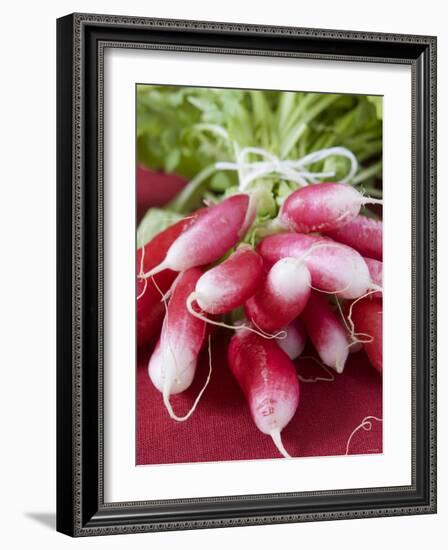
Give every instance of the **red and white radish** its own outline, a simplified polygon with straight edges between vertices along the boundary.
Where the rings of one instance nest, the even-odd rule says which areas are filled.
[[[295,258],[286,258],[280,260],[274,264],[256,293],[246,302],[244,307],[247,319],[263,331],[269,333],[280,329],[288,324],[302,312],[308,300],[311,290],[311,275],[304,262]]]
[[[171,417],[176,420],[186,420],[190,415],[193,409],[184,417],[179,417],[175,415],[170,402],[170,395],[185,391],[191,384],[196,370],[198,355],[203,345],[206,333],[206,323],[190,314],[186,306],[187,299],[194,289],[197,282],[203,272],[198,268],[192,268],[180,275],[176,282],[172,295],[168,304],[159,342],[149,362],[149,372],[151,379],[158,390],[162,392],[164,403]]]
[[[230,197],[218,204],[209,207],[191,227],[177,238],[169,248],[164,259],[156,266],[143,274],[144,278],[151,277],[165,269],[181,272],[193,267],[205,265],[217,260],[240,240],[247,221],[246,217],[249,204],[249,196],[245,194],[238,194]]]
[[[356,332],[369,337],[364,343],[364,348],[371,364],[377,371],[382,372],[382,303],[378,300],[372,300],[365,298],[352,304],[349,316]]]
[[[375,286],[371,279],[366,263],[360,254],[346,245],[334,242],[330,239],[295,233],[285,233],[266,237],[258,244],[258,250],[269,266],[284,257],[302,258],[311,274],[311,283],[317,289],[338,295],[343,298],[354,299],[364,295]]]
[[[255,293],[264,273],[263,261],[260,255],[249,245],[241,245],[227,260],[206,272],[201,276],[196,285],[195,291],[189,301],[194,299],[202,310],[211,314],[221,314],[226,313],[240,306]]]
[[[383,278],[382,276],[383,266],[382,262],[377,260],[365,257],[364,259],[367,265],[369,270],[370,276],[374,284],[378,286],[378,288],[382,288],[383,284]],[[383,295],[382,291],[379,291],[371,295],[375,298],[381,298],[382,300]]]
[[[322,183],[317,185],[309,185],[296,190],[287,197],[282,206],[279,215],[279,221],[290,230],[303,233],[322,231],[329,231],[345,224],[354,219],[359,213],[361,206],[368,203],[381,203],[382,201],[365,197],[351,185],[340,183]]]
[[[242,330],[232,337],[228,350],[228,363],[246,398],[253,420],[260,431],[265,434],[271,436],[279,452],[285,457],[290,458],[282,443],[281,432],[290,421],[296,412],[299,401],[299,384],[294,365],[287,355],[274,341],[265,339],[247,330]]]
[[[305,347],[307,338],[306,332],[303,323],[300,319],[296,319],[290,323],[284,330],[286,334],[284,338],[277,341],[278,344],[283,351],[285,351],[291,360],[297,359],[302,353]]]
[[[137,301],[136,305],[137,329],[137,342],[138,346],[146,345],[152,341],[160,329],[165,311],[164,305],[161,299],[161,295],[168,291],[178,274],[171,270],[163,270],[150,279],[142,279],[141,274],[160,264],[172,244],[187,228],[192,226],[200,213],[196,213],[186,219],[181,220],[158,234],[143,247],[138,248],[136,256],[137,262],[137,279],[136,283]]]
[[[382,250],[383,228],[382,221],[373,219],[362,215],[359,215],[347,223],[335,229],[326,231],[326,234],[333,239],[349,246],[358,251],[362,256],[382,261]]]
[[[301,317],[304,323],[306,331],[314,346],[322,362],[329,367],[333,368],[337,373],[342,373],[348,356],[350,343],[348,339],[346,331],[342,323],[336,314],[332,310],[326,298],[322,295],[313,291],[310,296],[306,307]]]

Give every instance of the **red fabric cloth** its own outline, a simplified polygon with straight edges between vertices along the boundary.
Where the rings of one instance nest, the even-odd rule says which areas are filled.
[[[228,335],[218,331],[212,337],[213,356],[211,380],[195,412],[187,421],[180,423],[170,418],[163,404],[161,395],[153,386],[147,374],[147,365],[150,351],[139,352],[137,372],[137,436],[136,463],[140,465],[276,458],[280,456],[271,439],[258,431],[251,417],[244,398],[227,365],[226,354]],[[301,394],[298,409],[290,424],[283,430],[282,435],[285,448],[293,457],[345,455],[347,442],[353,430],[368,416],[382,417],[382,377],[369,363],[363,351],[350,356],[343,374],[337,375],[334,382],[300,383]],[[373,420],[370,432],[360,428],[354,435],[350,445],[350,454],[362,454],[382,452],[382,423]],[[187,412],[203,385],[208,373],[208,357],[206,348],[202,355],[194,382],[186,392],[172,397],[171,401],[176,414],[181,415]],[[327,376],[316,363],[308,359],[298,359],[296,365],[302,377]],[[304,355],[308,355],[313,350],[306,350]]]
[[[185,185],[186,181],[183,177],[173,174],[152,171],[140,165],[137,165],[136,182],[137,180],[137,222],[138,224],[146,212],[151,207],[159,207],[164,205],[176,196]]]

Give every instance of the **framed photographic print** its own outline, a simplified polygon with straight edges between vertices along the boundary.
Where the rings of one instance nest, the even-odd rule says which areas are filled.
[[[74,14],[57,20],[58,120],[58,453],[57,530],[78,536],[430,513],[436,512],[436,264],[436,38],[430,37],[83,14]]]

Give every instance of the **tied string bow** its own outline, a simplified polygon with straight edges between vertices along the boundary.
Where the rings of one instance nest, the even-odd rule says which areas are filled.
[[[321,161],[330,156],[340,156],[346,158],[350,161],[350,167],[346,176],[340,179],[344,182],[349,182],[357,171],[358,163],[354,154],[345,147],[333,147],[320,150],[309,154],[297,160],[283,160],[262,148],[254,147],[245,147],[238,152],[236,162],[219,161],[214,164],[215,170],[231,170],[238,171],[239,177],[239,190],[244,191],[250,183],[259,178],[273,174],[284,180],[292,181],[301,186],[317,183],[323,178],[335,177],[335,171],[317,172],[310,171],[307,167],[312,164]],[[263,158],[259,161],[248,162],[247,157],[251,153]]]

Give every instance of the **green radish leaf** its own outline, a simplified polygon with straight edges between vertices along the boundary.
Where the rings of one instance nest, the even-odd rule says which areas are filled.
[[[326,158],[323,164],[323,171],[328,172],[334,172],[335,175],[326,179],[330,181],[342,181],[347,174],[350,168],[350,162],[346,158],[335,156],[331,156]]]
[[[231,177],[230,173],[222,172],[216,172],[212,177],[209,185],[210,189],[216,192],[224,192],[228,188],[235,185],[235,179]]]
[[[236,163],[238,154],[245,147],[260,148],[283,160],[297,160],[312,152],[330,147],[346,147],[357,157],[359,168],[352,184],[378,185],[378,193],[381,194],[381,171],[383,98],[376,96],[298,92],[222,89],[167,86],[137,85],[137,112],[136,143],[138,161],[149,168],[177,173],[190,181],[178,196],[167,205],[167,209],[185,215],[202,205],[205,199],[215,202],[238,192],[238,178],[249,172],[250,167],[241,165],[239,172],[230,170],[216,170],[216,164],[222,162]],[[263,221],[266,216],[275,216],[283,201],[297,186],[291,182],[278,180],[274,174],[270,173],[251,183],[248,190],[263,188],[259,217]],[[348,162],[342,158],[330,157],[311,166],[313,171],[336,171],[336,179],[341,179],[347,172]],[[262,162],[264,156],[254,152],[246,155],[246,163]]]
[[[166,172],[174,172],[174,171],[178,165],[180,160],[181,154],[179,149],[172,149],[167,155],[165,158],[165,165],[164,167]]]
[[[279,208],[285,200],[291,193],[293,191],[297,189],[297,184],[281,180],[277,188],[276,197],[276,202]]]
[[[375,106],[376,112],[378,119],[382,120],[383,116],[383,98],[379,96],[367,96],[368,101],[369,101]]]
[[[137,246],[138,248],[144,245],[152,239],[156,235],[184,217],[183,215],[164,209],[156,208],[150,208],[141,221],[137,229]]]

